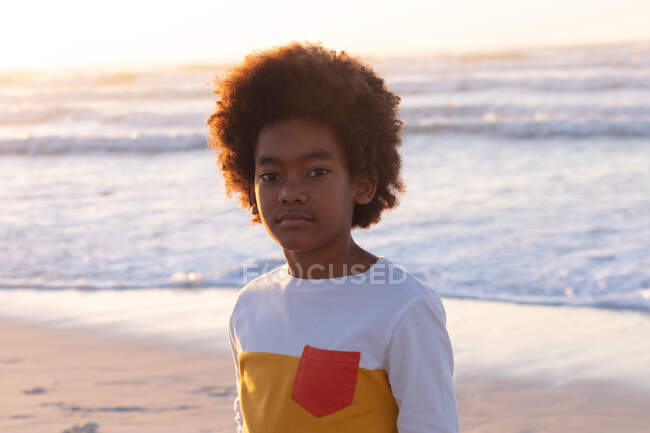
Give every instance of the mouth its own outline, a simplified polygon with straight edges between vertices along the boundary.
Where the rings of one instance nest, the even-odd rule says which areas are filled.
[[[297,227],[306,225],[312,222],[312,219],[310,219],[303,217],[296,216],[294,217],[289,217],[281,219],[278,224],[283,227]]]

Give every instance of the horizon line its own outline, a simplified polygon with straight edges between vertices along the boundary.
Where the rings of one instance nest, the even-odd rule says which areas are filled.
[[[347,49],[336,49],[337,52],[345,51],[348,55],[358,58],[366,62],[381,61],[419,57],[426,59],[446,58],[457,59],[476,57],[475,61],[487,61],[497,59],[504,56],[523,56],[527,51],[531,51],[583,49],[593,47],[611,47],[641,44],[650,44],[650,38],[630,39],[610,41],[517,44],[488,47],[439,49],[415,49],[401,53],[388,52],[383,54],[368,50],[355,51]],[[154,59],[143,61],[120,60],[91,63],[76,63],[53,65],[13,66],[5,67],[0,64],[0,74],[5,75],[20,73],[32,73],[95,70],[106,67],[112,71],[159,69],[193,69],[226,68],[242,61],[245,56],[255,51],[261,51],[285,45],[292,42],[306,42],[308,41],[295,39],[283,43],[252,49],[235,56],[226,56],[212,60],[206,58],[168,59]],[[322,44],[326,48],[335,48]],[[318,43],[323,41],[309,41]]]

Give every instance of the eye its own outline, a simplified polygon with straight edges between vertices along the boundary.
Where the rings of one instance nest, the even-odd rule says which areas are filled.
[[[259,177],[265,182],[270,182],[274,180],[276,180],[277,176],[276,174],[272,173],[261,173]]]
[[[324,168],[319,168],[312,170],[310,173],[310,177],[319,177],[329,173],[329,170]],[[312,173],[322,173],[315,176],[311,176]]]

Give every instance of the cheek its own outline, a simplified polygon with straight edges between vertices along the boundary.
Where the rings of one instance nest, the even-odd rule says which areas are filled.
[[[259,210],[261,214],[267,206],[268,208],[268,202],[269,200],[267,190],[266,192],[264,188],[260,188],[257,184],[256,186],[255,193],[255,198],[258,205],[258,210]]]
[[[317,199],[327,211],[331,215],[340,215],[343,219],[351,209],[353,198],[352,193],[346,185],[337,185],[332,187],[325,193],[319,194]]]
[[[262,208],[268,208],[273,205],[275,201],[272,195],[267,191],[261,191],[257,196],[258,202]]]
[[[261,183],[256,183],[255,186],[255,194],[257,199],[261,201],[266,200],[268,200],[268,197],[272,188],[269,185]]]

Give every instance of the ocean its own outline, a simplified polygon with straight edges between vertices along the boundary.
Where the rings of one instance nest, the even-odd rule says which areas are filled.
[[[355,240],[371,252],[388,257],[436,289],[442,296],[540,304],[592,306],[650,312],[650,43],[531,50],[490,55],[366,59],[384,77],[389,88],[401,96],[400,116],[405,122],[401,151],[406,191],[398,208],[383,215],[381,222],[369,230],[354,230]],[[3,73],[0,77],[0,290],[52,290],[233,289],[245,285],[244,264],[273,268],[283,262],[282,252],[261,227],[250,225],[247,211],[240,208],[236,198],[226,199],[213,152],[206,147],[206,119],[215,107],[212,81],[228,65],[197,65],[136,70],[69,70]]]

